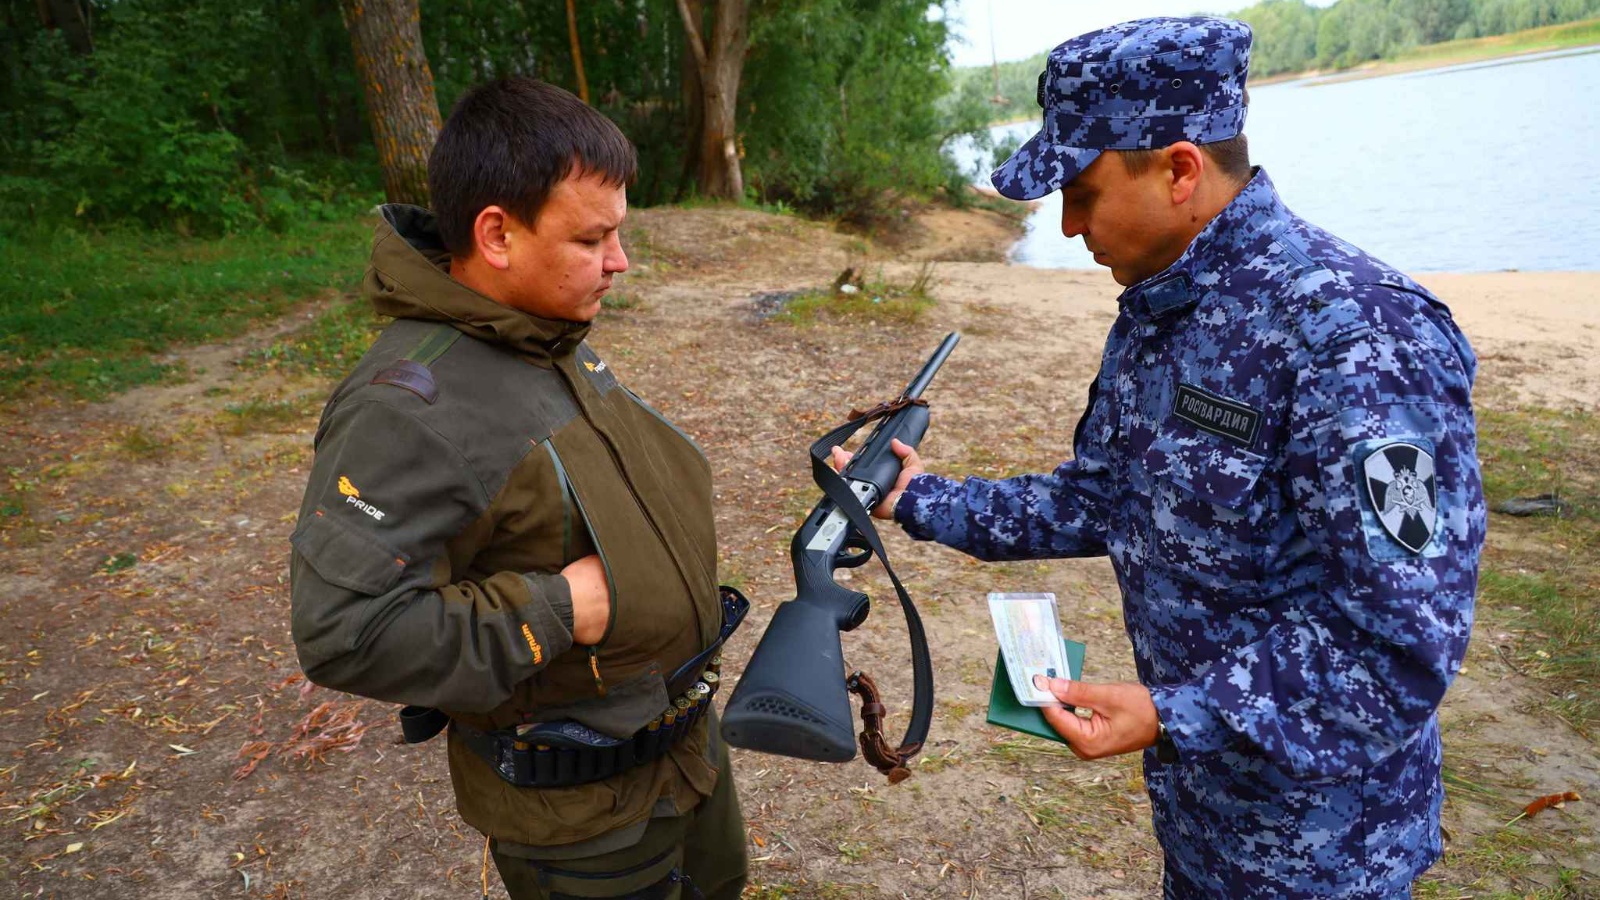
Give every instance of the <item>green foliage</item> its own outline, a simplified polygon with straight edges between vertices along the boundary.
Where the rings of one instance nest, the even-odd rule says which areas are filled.
[[[264,226],[279,231],[307,218],[329,218],[367,207],[380,196],[377,167],[349,41],[336,4],[320,0],[90,0],[95,42],[92,55],[75,56],[59,32],[44,29],[34,0],[0,0],[0,14],[18,27],[0,33],[0,221],[75,219],[97,225],[129,221],[186,234],[234,233]],[[948,88],[944,22],[928,18],[935,0],[757,0],[750,13],[751,45],[741,93],[739,132],[753,197],[858,219],[887,192],[924,194],[959,180],[939,152],[943,140],[986,119],[983,104],[938,105]],[[640,171],[630,199],[643,206],[692,197],[697,109],[695,78],[675,0],[613,0],[577,5],[577,30],[591,103],[618,123],[639,148]],[[442,108],[484,80],[512,74],[530,75],[578,91],[564,7],[560,3],[448,4],[421,3],[423,41]]]
[[[982,131],[988,112],[981,105],[940,103],[951,89],[944,20],[930,18],[927,0],[796,0],[761,4],[752,24],[752,46],[742,92],[746,184],[762,201],[782,201],[802,210],[832,214],[865,226],[899,194],[927,194],[964,181],[941,151],[946,142],[961,134]]]
[[[175,373],[174,363],[156,357],[171,344],[232,337],[254,322],[281,314],[300,299],[334,287],[349,286],[359,275],[371,226],[350,220],[300,226],[280,236],[259,230],[225,239],[186,239],[135,229],[119,229],[96,235],[63,226],[0,238],[0,397],[12,397],[47,383],[78,397],[96,398],[132,385],[157,381]]]
[[[326,216],[371,202],[372,175],[361,173],[366,186],[319,179],[296,162],[326,134],[339,146],[333,115],[342,107],[359,119],[359,109],[346,96],[354,83],[346,37],[326,61],[329,24],[343,31],[335,9],[331,17],[313,0],[274,3],[221,0],[133,0],[93,5],[96,45],[92,56],[71,54],[59,33],[40,29],[33,4],[0,0],[9,19],[25,26],[0,38],[0,51],[11,55],[11,79],[0,91],[0,212],[6,222],[71,218],[97,223],[129,220],[181,232],[221,233],[267,225],[281,230],[298,218]],[[308,42],[282,40],[281,35],[309,33]],[[327,209],[334,196],[342,199],[338,210]]]
[[[689,192],[685,155],[691,142],[691,110],[685,101],[686,40],[674,0],[617,0],[607,3],[576,3],[577,28],[591,104],[617,122],[639,149],[640,172],[629,198],[641,206],[679,200]],[[465,90],[490,78],[528,74],[577,93],[579,88],[571,55],[564,5],[560,3],[422,3],[422,31],[441,105],[446,111]]]
[[[991,107],[990,121],[997,123],[1035,119],[1041,114],[1037,101],[1037,78],[1045,67],[1047,53],[1042,51],[1036,55],[1021,61],[1001,62],[996,65],[968,67],[955,70],[954,77],[958,92],[980,94]]]
[[[1418,48],[1456,39],[1495,35],[1600,16],[1600,0],[1341,0],[1321,10],[1301,0],[1266,0],[1231,14],[1251,24],[1256,34],[1251,75],[1258,77],[1313,69],[1346,68],[1369,61],[1406,55]]]

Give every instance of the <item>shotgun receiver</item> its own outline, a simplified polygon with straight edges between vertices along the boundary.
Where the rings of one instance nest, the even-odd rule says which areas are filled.
[[[897,399],[863,412],[853,412],[850,420],[811,445],[813,479],[825,495],[794,535],[790,547],[797,597],[779,605],[724,711],[721,732],[731,746],[818,761],[843,762],[855,758],[855,744],[848,692],[863,697],[861,745],[867,759],[896,782],[910,775],[905,765],[924,742],[933,710],[933,684],[927,644],[917,612],[887,560],[869,514],[891,490],[903,464],[890,448],[893,438],[916,448],[926,432],[930,414],[921,396],[958,341],[959,333],[949,334]],[[835,570],[863,565],[875,553],[880,557],[903,604],[911,637],[915,702],[906,737],[899,748],[891,748],[882,738],[883,707],[871,678],[859,671],[846,676],[840,633],[855,629],[868,617],[869,596],[840,586],[834,579]],[[835,473],[828,463],[830,450],[873,421],[875,429],[841,472]]]

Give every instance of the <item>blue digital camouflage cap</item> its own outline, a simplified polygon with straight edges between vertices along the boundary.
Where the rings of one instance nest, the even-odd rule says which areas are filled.
[[[1249,26],[1239,21],[1212,17],[1139,19],[1081,35],[1057,46],[1049,55],[1045,71],[1039,76],[1037,101],[1044,110],[1043,128],[990,176],[995,187],[1004,196],[1018,200],[1038,199],[1070,182],[1103,151],[1161,148],[1183,140],[1204,144],[1233,137],[1242,131],[1246,112],[1244,93],[1252,36]]]

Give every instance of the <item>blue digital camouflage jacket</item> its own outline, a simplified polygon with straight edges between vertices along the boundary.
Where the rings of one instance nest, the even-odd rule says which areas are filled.
[[[1157,834],[1165,851],[1169,897],[1397,897],[1440,854],[1441,754],[1436,709],[1464,656],[1472,623],[1478,560],[1486,525],[1470,395],[1476,358],[1444,306],[1414,281],[1286,210],[1264,170],[1254,178],[1169,269],[1124,291],[1074,443],[1074,458],[1049,473],[995,480],[917,476],[897,503],[895,516],[909,534],[991,560],[1109,555],[1119,582],[1138,671],[1179,750],[1179,763],[1165,766],[1147,750],[1145,771]]]

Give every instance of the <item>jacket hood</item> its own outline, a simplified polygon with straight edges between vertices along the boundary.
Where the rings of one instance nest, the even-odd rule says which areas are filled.
[[[392,317],[447,322],[464,333],[484,341],[502,344],[541,365],[571,353],[587,334],[591,324],[541,318],[504,305],[455,280],[449,273],[450,256],[440,237],[435,214],[425,209],[407,204],[386,204],[380,208],[382,220],[375,230],[369,264],[362,290],[378,313]]]

